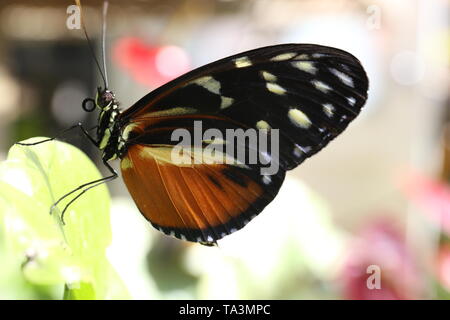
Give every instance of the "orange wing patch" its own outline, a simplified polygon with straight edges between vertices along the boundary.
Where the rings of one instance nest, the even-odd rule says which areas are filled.
[[[268,195],[262,186],[247,174],[246,170],[240,167],[223,164],[190,164],[182,165],[173,163],[170,158],[172,150],[171,146],[131,145],[121,163],[121,169],[123,177],[129,191],[142,214],[158,229],[168,234],[184,240],[196,241],[213,242],[241,228],[265,206],[276,195]]]

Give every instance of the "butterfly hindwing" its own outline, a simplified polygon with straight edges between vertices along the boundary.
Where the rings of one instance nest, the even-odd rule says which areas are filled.
[[[166,233],[192,241],[211,242],[237,230],[263,209],[275,197],[284,179],[285,171],[293,168],[328,144],[333,138],[340,134],[359,113],[367,98],[368,81],[365,72],[357,59],[345,51],[317,45],[288,44],[261,48],[223,59],[192,71],[151,92],[119,117],[127,150],[122,161],[122,172],[128,188],[142,213],[158,228]],[[265,153],[257,149],[258,157],[264,156],[277,165],[278,171],[272,176],[261,175],[262,164],[201,164],[181,165],[172,161],[172,152],[179,142],[173,139],[174,130],[182,128],[194,136],[196,122],[201,122],[202,130],[217,129],[224,137],[227,129],[263,129],[269,140],[279,128],[278,153],[273,155],[270,147]],[[249,142],[232,149],[242,148],[249,152],[255,148]],[[223,157],[233,157],[237,153],[233,152]],[[203,141],[203,149],[209,144]]]
[[[277,174],[269,177],[271,186],[267,188],[258,172],[249,168],[223,164],[201,164],[181,165],[173,162],[172,153],[173,147],[169,146],[153,147],[139,144],[130,147],[126,155],[122,160],[121,165],[122,176],[141,213],[158,229],[169,235],[188,241],[211,243],[242,228],[268,204],[275,196],[284,179],[284,171],[280,170]]]

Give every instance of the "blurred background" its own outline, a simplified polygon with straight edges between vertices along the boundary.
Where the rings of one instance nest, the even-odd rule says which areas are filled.
[[[322,44],[344,49],[358,57],[367,71],[370,83],[368,102],[361,114],[337,140],[288,175],[278,197],[244,229],[220,241],[216,249],[185,243],[162,235],[151,227],[138,212],[121,179],[108,184],[113,200],[111,216],[113,239],[107,255],[134,299],[414,299],[450,299],[450,184],[449,25],[449,2],[444,0],[350,0],[171,0],[125,1],[110,0],[106,49],[110,86],[124,109],[158,86],[194,68],[238,52],[258,47],[289,42]],[[0,2],[0,160],[4,159],[10,146],[17,141],[34,136],[53,136],[79,120],[89,126],[95,125],[96,115],[83,113],[81,100],[93,96],[101,81],[82,31],[70,28],[67,22],[73,2],[64,0],[16,0]],[[82,2],[88,32],[100,57],[101,1],[90,0]],[[100,155],[77,131],[63,139],[81,148],[99,165]],[[0,290],[0,298],[60,298],[42,290],[10,292]],[[381,269],[381,288],[369,289],[366,282],[372,273],[371,265]]]

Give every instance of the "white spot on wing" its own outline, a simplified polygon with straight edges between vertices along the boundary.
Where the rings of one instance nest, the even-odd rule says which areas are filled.
[[[303,154],[300,148],[296,145],[293,151],[293,155],[298,158],[300,158],[302,155]]]
[[[215,94],[220,94],[221,85],[219,81],[215,80],[213,77],[209,76],[203,76],[191,82],[202,87]]]
[[[309,59],[309,56],[306,54],[301,54],[297,56],[297,58],[296,56],[294,60],[305,60]]]
[[[220,109],[224,109],[227,108],[233,104],[234,100],[233,98],[229,97],[221,96],[221,104]]]
[[[304,154],[310,153],[309,152],[313,149],[309,146],[307,146],[303,147],[297,144],[296,144],[294,149],[293,152],[294,156],[299,157],[300,157]]]
[[[325,93],[327,93],[330,89],[331,91],[331,87],[328,86],[328,85],[321,81],[317,80],[311,80],[312,83],[316,89]]]
[[[270,176],[266,175],[264,175],[262,179],[262,182],[266,185],[270,184],[272,180],[271,180]]]
[[[279,95],[281,95],[285,94],[286,90],[284,88],[277,84],[276,83],[268,82],[267,84],[266,82],[266,86],[269,91]]]
[[[272,61],[283,61],[288,60],[292,58],[298,54],[294,52],[289,52],[287,53],[283,53],[273,57],[273,58],[269,59]]]
[[[294,67],[300,70],[311,74],[315,74],[317,71],[317,69],[311,61],[296,61],[292,62],[292,64]]]
[[[244,56],[239,58],[238,58],[234,60],[234,62],[237,68],[241,68],[251,66],[252,64],[252,63],[248,57]]]
[[[355,105],[356,101],[357,100],[353,97],[348,97],[347,99],[350,105],[353,106]]]
[[[329,117],[332,117],[334,115],[334,111],[335,109],[333,105],[329,103],[325,103],[327,104],[323,104],[323,110],[325,114]]]
[[[274,75],[266,71],[261,71],[261,76],[267,81],[271,82],[275,82],[277,81],[277,77]]]
[[[289,109],[288,115],[289,119],[296,125],[302,128],[308,129],[311,125],[311,122],[307,115],[298,109],[294,108],[290,110]]]
[[[329,68],[330,72],[340,79],[339,80],[349,87],[354,87],[353,79],[351,77],[344,73],[334,68]]]
[[[256,128],[262,130],[268,130],[272,127],[266,122],[267,121],[261,120],[256,123]]]

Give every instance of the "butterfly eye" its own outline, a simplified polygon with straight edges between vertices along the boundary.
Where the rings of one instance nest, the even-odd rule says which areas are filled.
[[[90,98],[87,98],[83,100],[82,105],[83,110],[87,112],[91,112],[95,110],[96,104],[94,99]]]
[[[110,91],[104,91],[106,92],[102,95],[102,99],[107,103],[111,102],[114,98],[114,94]]]

